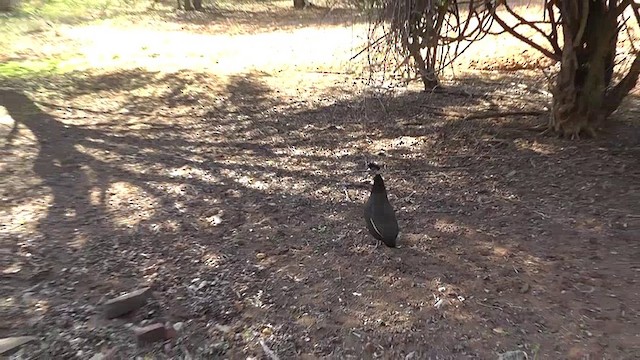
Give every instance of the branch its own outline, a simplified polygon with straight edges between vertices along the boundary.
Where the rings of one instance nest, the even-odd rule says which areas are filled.
[[[348,60],[351,61],[353,60],[368,50],[372,47],[376,45],[386,38],[388,35],[388,33],[386,33],[384,34],[374,41],[370,43],[357,53]]]
[[[640,52],[638,52],[626,76],[609,92],[607,94],[605,98],[606,109],[606,116],[608,116],[616,110],[620,105],[622,101],[635,86],[637,84],[640,73]]]
[[[632,9],[634,13],[637,23],[640,24],[640,2],[638,3],[636,3],[632,4]]]
[[[548,22],[544,21],[529,21],[515,12],[512,8],[505,3],[505,9],[520,22],[518,25],[526,25],[533,29],[538,33],[542,35],[548,39],[548,35],[538,27],[537,28],[536,24],[541,23],[543,24]]]
[[[480,119],[499,118],[513,116],[537,116],[546,113],[546,111],[508,111],[504,112],[489,112],[472,115],[467,116],[463,119],[467,120]]]
[[[552,52],[546,49],[540,45],[532,41],[532,40],[517,32],[512,30],[506,23],[506,22],[499,17],[496,12],[494,7],[490,4],[488,4],[489,10],[493,13],[493,17],[504,30],[513,36],[527,44],[542,53],[546,56],[554,60],[559,61],[561,60],[561,55]]]
[[[623,0],[617,7],[616,5],[615,12],[616,18],[621,15],[628,6],[633,6],[633,0]]]
[[[582,37],[586,28],[589,12],[589,1],[587,0],[583,0],[583,8],[582,17],[580,20],[580,24],[579,29],[573,42],[574,49],[582,46]]]
[[[549,21],[551,25],[552,23],[550,36],[549,40],[556,54],[561,54],[562,52],[558,42],[558,36],[557,25],[561,21],[556,21],[553,9],[555,1],[546,1],[545,8],[549,15]]]

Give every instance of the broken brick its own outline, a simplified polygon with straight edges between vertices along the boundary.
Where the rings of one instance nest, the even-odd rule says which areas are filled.
[[[131,312],[145,305],[150,293],[150,287],[146,287],[109,300],[104,305],[104,314],[107,319],[115,318]]]

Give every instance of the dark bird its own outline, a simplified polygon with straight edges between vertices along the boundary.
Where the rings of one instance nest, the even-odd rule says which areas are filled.
[[[376,174],[374,178],[374,182],[372,187],[370,196],[365,205],[364,214],[366,225],[370,233],[377,239],[383,242],[389,247],[396,247],[396,239],[399,232],[399,228],[393,207],[389,201],[383,179],[380,174]]]

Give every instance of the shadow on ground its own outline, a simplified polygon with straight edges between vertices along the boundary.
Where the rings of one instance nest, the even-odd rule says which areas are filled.
[[[638,126],[626,123],[602,140],[571,142],[541,135],[531,128],[543,121],[545,98],[525,87],[508,91],[493,83],[452,85],[444,93],[367,94],[345,100],[281,97],[267,74],[249,73],[224,78],[188,72],[160,75],[138,70],[93,77],[71,77],[51,87],[55,91],[1,90],[0,103],[14,123],[3,129],[2,211],[8,235],[2,243],[12,255],[5,267],[22,269],[5,275],[4,294],[14,298],[0,336],[36,334],[49,348],[29,348],[35,354],[65,357],[81,350],[91,354],[104,344],[125,358],[155,352],[164,356],[263,356],[259,339],[284,359],[308,355],[342,358],[368,356],[429,358],[492,358],[496,353],[520,348],[543,357],[589,356],[623,358],[640,355],[634,331],[640,324],[637,304],[639,215]],[[360,210],[370,188],[362,170],[367,159],[385,164],[385,177],[401,223],[401,249],[378,248],[364,230]],[[155,301],[126,320],[101,321],[98,304],[110,297],[146,284],[153,286]],[[124,324],[146,320],[185,323],[174,348],[137,347]],[[476,117],[493,111],[506,116]],[[541,115],[514,116],[518,111]]]

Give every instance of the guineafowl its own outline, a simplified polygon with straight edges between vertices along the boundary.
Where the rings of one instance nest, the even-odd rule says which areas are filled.
[[[364,214],[366,225],[370,233],[377,239],[382,241],[389,247],[396,247],[396,241],[399,231],[399,227],[394,210],[388,199],[383,179],[380,174],[376,174],[369,198],[365,205]]]

